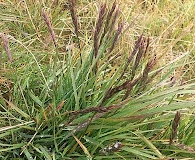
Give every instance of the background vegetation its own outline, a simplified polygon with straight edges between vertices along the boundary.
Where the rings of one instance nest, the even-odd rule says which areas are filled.
[[[48,0],[37,1],[25,0],[1,0],[0,5],[1,64],[0,87],[1,92],[0,101],[0,159],[117,159],[195,159],[195,120],[194,116],[195,106],[194,59],[195,29],[194,25],[195,5],[194,0],[134,1],[123,0],[119,1],[96,1],[80,0],[76,1]]]

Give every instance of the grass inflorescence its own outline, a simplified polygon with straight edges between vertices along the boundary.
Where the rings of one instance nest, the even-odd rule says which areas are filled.
[[[2,48],[0,87],[1,91],[0,100],[0,159],[90,159],[181,159],[185,158],[194,159],[195,135],[194,118],[195,100],[194,102],[195,87],[193,75],[187,76],[193,72],[191,66],[194,60],[192,38],[188,33],[194,29],[191,25],[192,3],[180,1],[174,9],[176,1],[144,1],[128,2],[122,1],[119,5],[116,0],[111,3],[106,3],[70,0],[66,2],[62,1],[38,1],[20,0],[10,1],[4,0],[0,9],[0,21]],[[184,7],[180,15],[181,25],[176,16],[180,6]],[[174,11],[166,10],[167,4],[169,9]],[[189,22],[184,18],[189,17]]]

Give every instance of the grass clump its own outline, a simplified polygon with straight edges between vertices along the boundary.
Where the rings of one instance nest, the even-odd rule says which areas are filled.
[[[5,1],[1,11],[3,15],[1,26],[4,30],[1,34],[3,43],[2,47],[12,61],[5,63],[7,57],[3,56],[1,69],[3,81],[10,85],[1,84],[0,111],[1,116],[0,137],[1,149],[0,155],[2,159],[20,158],[25,159],[163,159],[194,158],[194,118],[193,114],[195,106],[193,98],[195,84],[183,81],[172,74],[185,63],[190,64],[187,60],[191,52],[186,52],[164,65],[158,65],[158,60],[163,56],[155,52],[152,38],[146,36],[143,31],[136,35],[132,35],[133,42],[126,46],[124,42],[129,35],[129,30],[136,20],[132,21],[131,25],[126,25],[116,2],[109,6],[105,3],[100,5],[97,18],[85,19],[78,10],[76,1],[72,0],[67,3],[52,0],[52,3],[23,1]],[[16,4],[15,10],[10,9]],[[82,7],[84,2],[79,2]]]

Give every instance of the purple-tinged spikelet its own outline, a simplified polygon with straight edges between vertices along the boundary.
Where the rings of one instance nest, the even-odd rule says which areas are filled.
[[[121,34],[124,24],[125,23],[120,23],[119,25],[116,33],[111,47],[110,50],[110,52],[112,52],[116,44],[120,34]]]
[[[169,144],[171,145],[172,144],[175,137],[176,137],[178,128],[180,121],[180,113],[181,112],[177,111],[174,118],[172,126],[172,132],[170,138]]]
[[[95,59],[98,55],[99,43],[99,34],[103,24],[104,18],[106,14],[106,4],[105,4],[101,6],[98,19],[95,30],[94,37],[94,51]]]
[[[69,0],[70,4],[70,11],[72,19],[74,25],[75,31],[76,36],[78,37],[79,26],[78,23],[78,18],[76,12],[75,4],[75,0]]]
[[[49,31],[50,33],[55,47],[57,47],[57,42],[56,42],[54,30],[53,31],[52,25],[50,21],[48,16],[47,15],[44,11],[42,11],[42,15],[44,19],[44,20],[46,23],[49,29]]]
[[[12,56],[10,51],[9,48],[7,36],[4,32],[1,36],[3,44],[3,46],[5,50],[7,55],[10,62],[12,62]]]

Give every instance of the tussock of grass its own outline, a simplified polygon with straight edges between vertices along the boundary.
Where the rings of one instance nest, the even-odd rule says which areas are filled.
[[[105,3],[71,0],[67,3],[63,1],[53,1],[49,2],[39,1],[32,2],[28,0],[22,1],[9,1],[5,0],[0,7],[0,23],[2,42],[1,76],[0,83],[1,92],[0,101],[0,146],[0,159],[22,158],[29,159],[169,159],[194,158],[195,137],[194,126],[194,112],[195,108],[193,74],[192,68],[194,60],[193,28],[193,1],[151,1],[125,1],[109,3]]]

